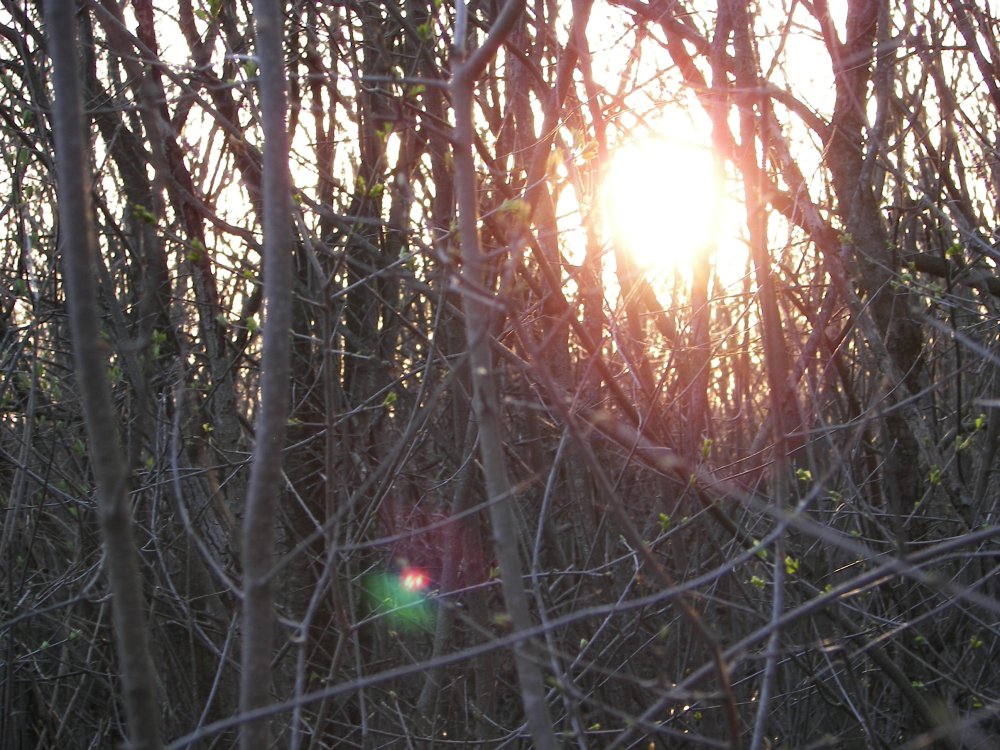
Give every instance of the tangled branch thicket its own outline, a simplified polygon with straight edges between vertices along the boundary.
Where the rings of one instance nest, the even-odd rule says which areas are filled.
[[[76,2],[79,84],[88,128],[91,218],[83,227],[59,223],[50,34],[38,4],[5,0],[0,15],[0,152],[2,264],[0,475],[1,744],[7,748],[111,746],[128,735],[100,529],[94,464],[71,342],[60,255],[68,237],[91,231],[96,239],[102,350],[121,440],[164,734],[173,747],[230,747],[247,723],[240,711],[244,560],[266,559],[240,537],[253,461],[281,469],[274,564],[261,575],[275,588],[275,630],[264,722],[283,746],[682,747],[995,747],[1000,733],[997,450],[999,437],[1000,22],[985,4],[960,0],[790,0],[502,2],[287,2],[283,12],[292,224],[291,409],[283,450],[254,452],[263,359],[266,184],[260,66],[248,2]],[[606,225],[600,186],[617,150],[655,132],[680,113],[702,128],[741,215],[742,273],[719,248],[690,247],[691,274],[644,274]],[[675,248],[690,242],[665,208],[657,242]]]

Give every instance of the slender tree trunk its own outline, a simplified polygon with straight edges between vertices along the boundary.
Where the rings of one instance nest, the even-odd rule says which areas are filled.
[[[270,694],[273,647],[273,589],[270,574],[273,562],[277,504],[281,479],[282,455],[287,425],[291,318],[291,202],[285,117],[286,105],[284,58],[282,50],[282,3],[278,0],[255,0],[256,49],[260,73],[261,117],[264,136],[264,232],[265,312],[261,388],[254,454],[243,525],[244,621],[242,649],[241,711],[249,711],[267,704]],[[262,750],[270,746],[270,733],[264,719],[243,725],[240,746],[245,750]]]
[[[53,68],[55,100],[53,116],[63,260],[74,355],[89,443],[89,453],[97,485],[98,511],[111,590],[114,627],[122,677],[129,743],[135,748],[143,750],[161,747],[161,717],[157,700],[155,672],[150,653],[142,583],[129,503],[125,460],[116,427],[118,417],[113,407],[107,375],[109,349],[101,336],[97,286],[95,282],[96,242],[91,224],[89,154],[85,136],[76,34],[75,3],[64,0],[46,0],[44,8]]]
[[[491,313],[497,303],[489,297],[492,286],[487,280],[487,270],[479,239],[476,179],[473,157],[473,94],[476,80],[523,9],[523,0],[508,0],[484,45],[467,58],[459,49],[452,82],[452,91],[456,125],[454,153],[456,190],[459,206],[459,230],[463,265],[463,302],[474,395],[474,410],[479,432],[479,445],[487,491],[496,553],[500,564],[502,590],[515,632],[529,630],[532,625],[523,578],[512,502],[513,491],[507,475],[501,431],[501,414],[495,380],[489,334]],[[540,668],[526,651],[528,643],[520,643],[514,650],[525,715],[534,747],[545,749],[557,747]]]

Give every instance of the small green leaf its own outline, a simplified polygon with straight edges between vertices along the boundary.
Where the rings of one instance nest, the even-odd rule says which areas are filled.
[[[751,577],[750,582],[753,586],[759,590],[763,590],[766,585],[765,581],[759,576],[755,575]]]
[[[796,469],[796,476],[798,480],[803,482],[807,482],[812,480],[812,476],[811,472],[807,469],[801,468]]]
[[[929,472],[928,478],[932,486],[940,486],[942,479],[942,473],[940,468],[936,466],[932,466]]]
[[[784,564],[785,562],[785,570],[788,575],[794,575],[798,573],[799,567],[799,561],[789,555],[785,557]]]
[[[664,513],[659,513],[659,522],[661,531],[666,532],[669,528],[671,524],[671,520],[670,516]]]
[[[517,198],[512,198],[505,201],[501,205],[499,209],[501,213],[510,214],[522,219],[526,220],[530,214],[530,204],[525,200]]]
[[[197,239],[192,239],[190,243],[190,249],[187,253],[187,259],[192,262],[199,262],[205,257],[205,247],[203,243]]]
[[[511,624],[511,617],[506,611],[500,611],[493,614],[491,618],[493,624],[498,627],[505,628],[509,627]]]
[[[714,444],[714,440],[707,437],[703,439],[700,451],[703,460],[707,460],[710,456],[711,450]]]
[[[157,217],[144,206],[140,204],[134,204],[132,208],[133,215],[135,219],[143,223],[154,225],[157,223]]]
[[[754,546],[760,548],[756,549],[754,553],[759,559],[763,560],[767,560],[768,556],[768,552],[764,547],[760,547],[761,541],[757,538],[753,539]]]

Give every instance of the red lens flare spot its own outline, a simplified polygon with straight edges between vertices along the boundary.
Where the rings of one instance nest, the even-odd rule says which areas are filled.
[[[400,578],[401,584],[404,590],[412,592],[416,592],[425,590],[429,583],[429,578],[426,572],[422,570],[414,568],[406,568],[401,573]]]

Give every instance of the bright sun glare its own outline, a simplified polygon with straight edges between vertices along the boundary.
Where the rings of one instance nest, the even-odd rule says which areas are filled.
[[[708,148],[697,144],[673,141],[659,137],[651,137],[622,146],[613,156],[603,187],[608,224],[617,242],[621,242],[639,267],[655,272],[688,265],[687,260],[711,241],[717,229],[714,205],[719,188],[714,184],[712,155]]]

